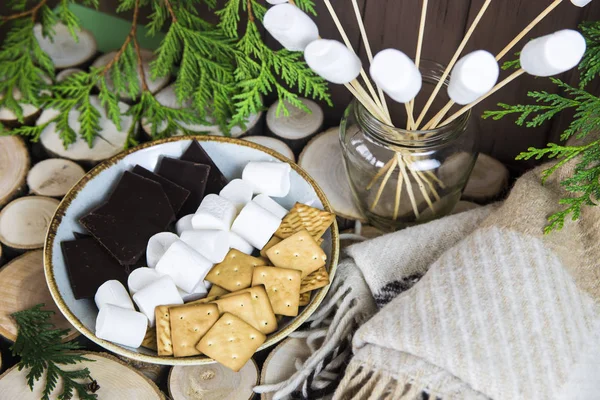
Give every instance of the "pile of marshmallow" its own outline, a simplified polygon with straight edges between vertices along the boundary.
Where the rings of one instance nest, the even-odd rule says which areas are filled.
[[[148,267],[137,268],[128,277],[128,291],[118,280],[109,280],[99,287],[95,296],[95,302],[99,310],[96,322],[96,337],[136,349],[142,344],[148,328],[155,325],[155,307],[163,305],[178,305],[206,297],[211,284],[203,279],[214,265],[222,262],[231,248],[250,255],[255,249],[262,250],[278,228],[288,211],[273,199],[287,196],[290,190],[290,165],[282,162],[250,162],[244,168],[241,179],[234,179],[223,188],[219,195],[211,194],[204,197],[196,213],[181,218],[176,224],[176,234],[171,232],[158,233],[148,240],[146,259]]]

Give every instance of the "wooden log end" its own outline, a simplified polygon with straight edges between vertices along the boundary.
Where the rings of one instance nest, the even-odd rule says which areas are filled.
[[[19,137],[0,137],[0,208],[6,204],[23,191],[25,187],[26,179],[30,166],[30,157],[25,142]]]
[[[75,184],[85,175],[84,169],[73,161],[62,159],[48,159],[38,163],[32,167],[27,176],[27,184],[31,193],[42,196],[55,197],[62,198],[70,189]]]
[[[289,112],[288,116],[283,115],[283,113],[277,114],[280,107],[279,99],[269,107],[266,118],[266,122],[267,130],[273,135],[284,142],[293,150],[295,154],[299,154],[311,138],[320,131],[324,120],[324,113],[320,106],[315,102],[309,99],[301,98],[302,103],[310,110],[310,113],[290,105],[286,103],[286,107]]]
[[[68,27],[60,22],[51,27],[54,33],[52,37],[43,37],[42,25],[38,23],[34,28],[34,34],[41,48],[51,59],[56,69],[72,68],[83,65],[94,57],[97,51],[97,43],[92,33],[84,28],[77,31],[77,41],[73,37]]]

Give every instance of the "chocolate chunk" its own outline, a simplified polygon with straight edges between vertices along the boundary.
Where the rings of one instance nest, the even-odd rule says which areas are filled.
[[[157,170],[157,174],[185,188],[190,191],[190,195],[182,207],[178,215],[182,216],[195,213],[205,195],[205,190],[211,167],[207,165],[201,164],[165,157],[161,161]]]
[[[140,166],[136,165],[133,169],[132,172],[143,177],[159,183],[167,196],[175,214],[177,214],[189,196],[190,195],[190,191]]]
[[[80,219],[81,223],[93,237],[97,239],[118,261],[122,265],[130,266],[136,263],[145,252],[149,238],[155,234],[166,230],[170,223],[174,221],[175,217],[169,201],[160,184],[130,172],[126,170],[107,202],[98,207]]]
[[[74,231],[73,230],[73,234],[76,240],[77,239],[90,238],[91,236],[87,234],[82,233]]]
[[[222,189],[228,184],[228,181],[210,157],[198,142],[195,139],[181,157],[180,160],[209,165],[211,168],[206,188],[205,195],[210,194],[219,194]]]
[[[68,274],[75,299],[80,299],[93,298],[99,286],[109,280],[117,280],[126,285],[127,278],[127,274],[124,268],[92,237],[68,241],[62,241],[61,246]]]

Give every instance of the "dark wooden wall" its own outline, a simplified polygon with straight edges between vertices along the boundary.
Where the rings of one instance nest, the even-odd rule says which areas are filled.
[[[548,80],[525,76],[476,108],[474,115],[474,121],[480,134],[481,150],[498,158],[516,172],[526,169],[532,164],[514,161],[515,155],[530,146],[543,146],[550,141],[556,141],[569,118],[562,117],[538,129],[518,128],[511,120],[499,121],[485,121],[479,118],[484,110],[493,109],[498,102],[513,103],[528,101],[526,94],[528,90],[555,90]],[[415,52],[418,27],[422,0],[358,0],[362,10],[367,32],[374,52],[389,47],[398,48],[411,55]],[[429,5],[428,20],[422,57],[444,64],[448,63],[464,34],[485,0],[430,0]],[[497,53],[523,28],[545,8],[550,4],[552,0],[494,0],[465,51],[484,49]],[[530,37],[539,36],[560,29],[576,27],[582,21],[600,19],[600,2],[593,2],[585,8],[577,8],[568,0],[564,0],[563,4],[534,29]],[[355,48],[366,63],[366,58],[350,0],[331,0]],[[327,125],[336,125],[351,98],[345,88],[336,85],[332,90],[335,107],[326,109]],[[319,17],[316,18],[322,37],[339,39],[338,33],[322,1],[316,0]],[[119,0],[100,0],[102,11],[113,13]],[[563,79],[574,84],[577,80],[577,72],[568,72]],[[268,44],[274,44],[272,38],[266,37]],[[521,42],[514,51],[523,47]],[[598,84],[592,91],[598,91]]]

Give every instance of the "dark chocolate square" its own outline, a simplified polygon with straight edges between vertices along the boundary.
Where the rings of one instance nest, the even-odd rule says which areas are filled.
[[[190,195],[179,212],[179,216],[195,213],[205,195],[205,191],[211,167],[207,165],[190,162],[172,158],[165,157],[161,161],[157,170],[157,174],[185,188],[190,191]]]
[[[127,274],[124,267],[119,264],[95,239],[91,237],[69,241],[62,241],[61,246],[69,278],[74,295],[76,299],[80,299],[93,298],[98,288],[105,282],[109,280],[117,280],[126,285],[127,278]]]
[[[146,178],[159,183],[167,196],[175,214],[178,213],[190,194],[190,191],[144,168],[138,165],[133,168],[132,172]]]
[[[208,165],[211,167],[210,173],[206,187],[205,194],[219,194],[222,189],[228,184],[228,181],[210,157],[198,142],[199,141],[194,140],[183,154],[180,159],[186,161]]]

